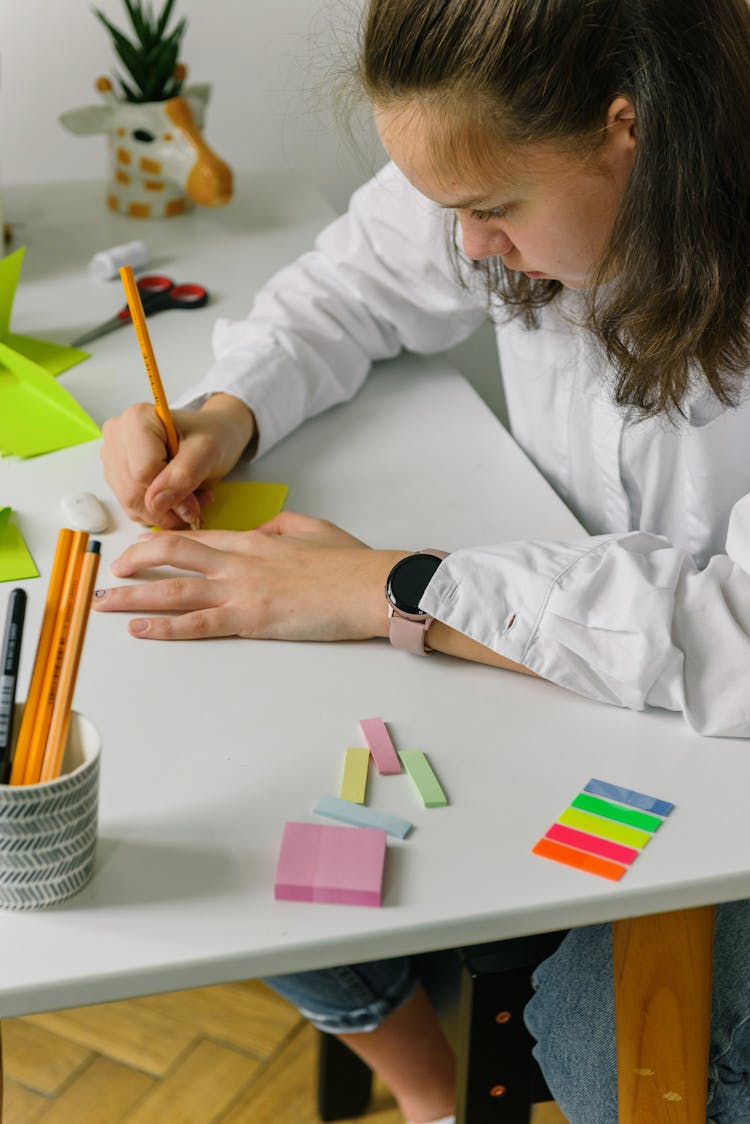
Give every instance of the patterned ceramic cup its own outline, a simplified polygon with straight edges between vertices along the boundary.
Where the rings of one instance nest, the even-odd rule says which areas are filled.
[[[92,878],[97,836],[100,739],[95,727],[84,716],[72,711],[61,775],[55,781],[25,786],[0,785],[0,908],[12,910],[39,910],[66,900],[76,894]],[[17,706],[16,723],[21,708]]]

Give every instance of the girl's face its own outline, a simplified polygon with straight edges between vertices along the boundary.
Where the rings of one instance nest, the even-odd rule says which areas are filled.
[[[587,288],[605,247],[635,155],[636,136],[633,110],[624,98],[615,99],[610,108],[604,140],[596,152],[586,158],[565,153],[550,143],[525,146],[521,153],[497,154],[498,173],[460,177],[442,174],[430,155],[430,111],[418,105],[374,109],[379,135],[391,158],[417,190],[442,207],[455,211],[460,225],[464,252],[475,261],[499,255],[506,267],[532,276],[557,280],[572,290]]]

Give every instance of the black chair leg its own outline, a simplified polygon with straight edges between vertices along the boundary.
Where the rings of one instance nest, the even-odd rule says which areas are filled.
[[[369,1102],[371,1094],[372,1073],[369,1067],[341,1041],[332,1034],[319,1033],[318,1073],[318,1113],[321,1121],[328,1122],[361,1115]]]
[[[461,1010],[462,1014],[457,1080],[457,1124],[529,1124],[534,1101],[531,1066],[535,1064],[530,1054],[532,1041],[522,1022],[522,1011],[531,993],[528,976],[520,971],[491,974],[475,973],[468,963],[464,967]],[[502,1010],[498,1010],[497,995],[502,995]]]

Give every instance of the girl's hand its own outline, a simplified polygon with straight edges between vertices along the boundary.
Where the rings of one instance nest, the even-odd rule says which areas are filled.
[[[119,416],[104,423],[101,453],[105,476],[130,519],[170,529],[182,529],[199,520],[201,502],[208,499],[203,487],[222,478],[232,469],[256,434],[254,414],[240,400],[230,395],[218,394],[211,396],[198,411],[176,410],[173,415],[180,442],[176,457],[168,462],[165,432],[152,404],[141,403],[131,406]]]
[[[248,532],[208,531],[180,534],[158,532],[142,538],[113,563],[111,570],[117,577],[129,577],[142,570],[165,565],[189,572],[137,585],[125,585],[97,592],[93,603],[96,610],[156,613],[155,617],[130,620],[130,634],[148,639],[189,639],[235,635],[250,638],[331,641],[389,635],[384,583],[391,568],[407,551],[375,551],[331,523],[286,511],[257,530]]]

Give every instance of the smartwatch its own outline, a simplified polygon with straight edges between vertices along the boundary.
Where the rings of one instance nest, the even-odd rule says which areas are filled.
[[[447,557],[447,552],[427,548],[398,561],[388,575],[385,592],[388,604],[390,641],[393,646],[416,654],[425,655],[432,651],[425,643],[426,631],[434,618],[419,610],[419,602],[442,560]]]

